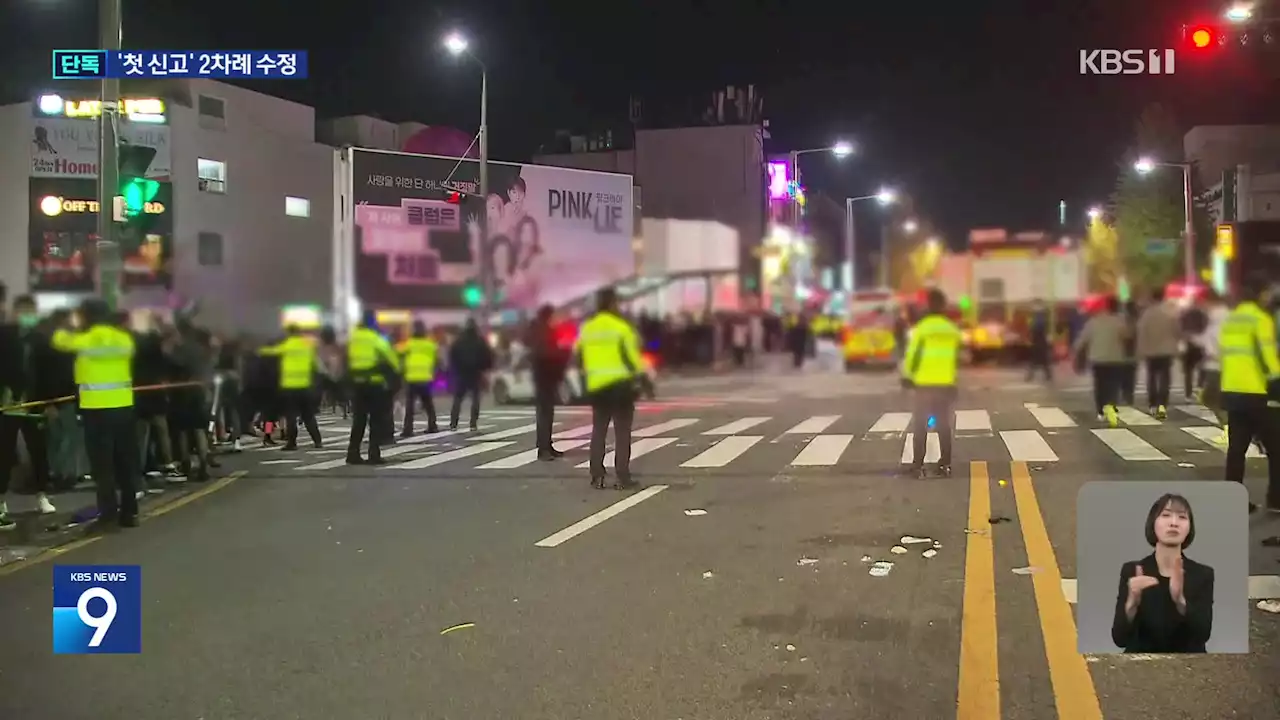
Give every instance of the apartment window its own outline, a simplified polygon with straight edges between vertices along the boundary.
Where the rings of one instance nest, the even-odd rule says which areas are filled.
[[[197,256],[198,264],[202,266],[223,266],[223,240],[221,234],[210,232],[199,232],[197,238]]]
[[[226,107],[225,100],[214,96],[199,95],[197,99],[198,123],[200,127],[205,129],[226,130]]]
[[[285,196],[285,212],[287,216],[301,218],[310,218],[310,201],[305,198]]]
[[[198,158],[198,183],[200,191],[219,194],[224,194],[226,190],[226,166],[224,162],[202,158]]]

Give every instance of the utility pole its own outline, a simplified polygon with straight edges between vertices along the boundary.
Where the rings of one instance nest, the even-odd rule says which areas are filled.
[[[487,206],[489,193],[488,163],[489,159],[489,135],[487,121],[488,100],[487,67],[481,62],[482,76],[479,139],[479,191],[481,198],[480,224],[482,256],[480,264],[480,284],[483,291],[483,301],[481,305],[483,313],[482,326],[486,326],[491,322],[496,299],[496,287],[492,246],[489,234]]]
[[[111,309],[116,309],[119,299],[121,267],[122,263],[116,228],[114,211],[118,182],[118,114],[120,94],[119,79],[103,78],[100,89],[100,112],[98,118],[99,135],[98,202],[96,264],[98,292]],[[117,51],[122,48],[122,0],[98,0],[100,50]]]

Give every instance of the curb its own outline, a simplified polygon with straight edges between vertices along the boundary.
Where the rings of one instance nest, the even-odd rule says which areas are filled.
[[[10,575],[24,568],[42,563],[101,540],[104,536],[88,534],[88,527],[79,527],[59,538],[54,544],[43,547],[31,555],[0,566],[0,577]],[[159,500],[146,509],[140,512],[140,519],[147,520],[156,518],[192,503],[225,488],[247,475],[246,470],[232,472],[215,480],[202,487],[172,498]]]

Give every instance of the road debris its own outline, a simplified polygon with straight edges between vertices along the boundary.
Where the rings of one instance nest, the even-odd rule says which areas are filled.
[[[890,552],[894,554],[905,554],[909,551],[905,547],[898,545],[896,545],[890,548]]]
[[[475,622],[465,622],[447,627],[441,630],[439,634],[443,636],[460,630],[475,628]]]
[[[922,557],[929,559],[935,557],[937,554],[937,550],[933,549],[929,549],[922,552]]]
[[[818,563],[818,559],[814,558],[806,557],[801,557],[797,562],[797,566],[803,566],[812,565]]]
[[[1187,462],[1180,462],[1176,465],[1181,468],[1194,468],[1195,466],[1194,464]]]
[[[796,646],[795,646],[791,644],[786,644],[785,648],[788,652],[792,652],[796,651]]]
[[[932,538],[924,537],[917,537],[909,535],[905,535],[900,538],[900,544],[905,545],[929,543],[933,542]]]
[[[713,577],[713,572],[708,570],[703,572],[702,577],[705,579],[709,579]]]
[[[869,575],[876,577],[884,577],[891,573],[894,566],[894,563],[886,561],[876,561],[869,570]]]
[[[1026,566],[1028,567],[1013,568],[1012,573],[1019,575],[1031,575],[1040,572],[1040,568],[1033,566]]]
[[[861,557],[861,562],[866,563],[872,562],[873,558],[869,555],[865,555]]]
[[[988,522],[993,525],[1003,523],[1011,522],[1010,518],[1003,516],[993,516],[989,518]]]
[[[703,516],[707,514],[707,511],[704,509],[696,509],[686,509],[683,513],[687,516]]]
[[[1259,609],[1269,613],[1280,614],[1280,600],[1273,600],[1263,600],[1258,603],[1256,607]]]

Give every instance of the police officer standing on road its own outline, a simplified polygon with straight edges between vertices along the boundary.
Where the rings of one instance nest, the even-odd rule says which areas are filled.
[[[439,432],[431,385],[434,381],[439,350],[438,343],[428,334],[424,322],[414,321],[412,335],[399,344],[398,349],[403,356],[406,391],[404,417],[401,438],[408,438],[413,435],[415,402],[420,400],[427,414],[428,434]]]
[[[366,313],[363,324],[352,331],[347,350],[347,367],[353,386],[353,419],[346,459],[347,465],[382,464],[380,449],[382,439],[392,433],[382,425],[391,417],[387,407],[391,400],[388,381],[399,373],[399,360],[389,342],[375,329],[376,320],[372,313]],[[369,448],[367,460],[360,457],[360,447],[367,428],[369,432]]]
[[[595,314],[582,325],[574,349],[586,393],[591,402],[593,424],[590,445],[590,470],[592,487],[604,489],[606,473],[604,462],[606,436],[611,422],[614,426],[616,489],[632,489],[640,486],[630,475],[631,436],[637,393],[636,382],[642,368],[638,337],[633,327],[619,315],[616,291],[607,287],[597,293]]]
[[[135,527],[138,523],[137,493],[140,476],[132,371],[135,343],[131,334],[117,326],[109,309],[101,300],[91,299],[82,304],[81,313],[86,329],[82,331],[60,328],[54,332],[50,343],[55,350],[75,354],[74,372],[78,387],[79,408],[84,427],[90,472],[96,487],[100,523],[116,522],[123,527]]]
[[[927,294],[926,314],[912,329],[902,363],[903,384],[916,389],[912,424],[913,440],[913,460],[910,471],[921,479],[929,477],[924,467],[929,431],[929,418],[935,418],[940,452],[937,474],[941,477],[950,477],[953,434],[953,415],[957,392],[957,370],[962,341],[962,332],[945,314],[947,305],[945,295],[937,289],[931,289]]]
[[[1227,411],[1228,435],[1225,480],[1243,483],[1247,451],[1256,437],[1267,453],[1269,478],[1266,506],[1269,511],[1280,513],[1280,465],[1275,461],[1280,454],[1280,408],[1274,400],[1280,399],[1280,359],[1277,355],[1276,322],[1264,308],[1268,301],[1265,283],[1255,279],[1242,288],[1242,300],[1224,321],[1219,337],[1222,407]],[[1250,512],[1258,508],[1250,502]]]
[[[305,336],[296,325],[286,328],[287,338],[280,343],[262,348],[260,354],[279,358],[279,391],[285,413],[286,433],[286,443],[281,449],[285,451],[297,450],[298,424],[300,418],[317,449],[323,445],[315,414],[314,380],[319,367],[316,343]]]

